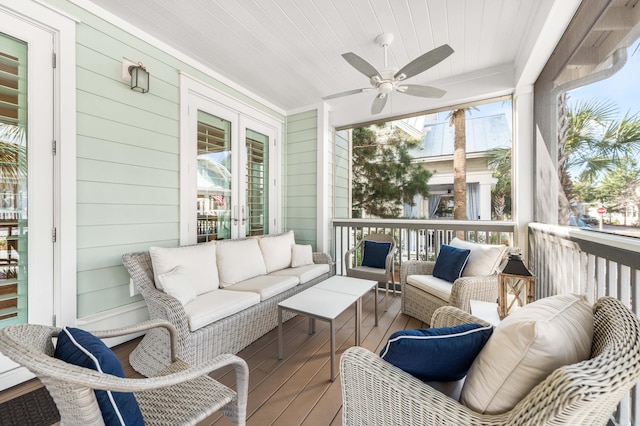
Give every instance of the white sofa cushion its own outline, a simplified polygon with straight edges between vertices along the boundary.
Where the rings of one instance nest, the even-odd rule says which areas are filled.
[[[191,283],[190,278],[182,266],[179,265],[170,271],[166,273],[158,275],[158,282],[164,292],[178,300],[183,305],[185,305],[192,300],[194,300],[197,296],[196,292]]]
[[[149,251],[152,262],[155,283],[158,288],[164,291],[158,279],[158,275],[168,273],[177,266],[181,266],[186,274],[189,276],[189,280],[197,295],[209,292],[219,288],[218,270],[216,260],[217,244],[212,242],[197,245],[171,248],[155,247],[150,247]]]
[[[330,271],[330,264],[313,264],[309,265],[284,269],[272,272],[272,273],[268,275],[287,276],[293,276],[298,278],[300,284],[306,283]]]
[[[189,325],[190,331],[194,331],[207,325],[241,311],[260,302],[260,297],[257,293],[233,291],[229,290],[217,290],[200,295],[196,298],[184,306]]]
[[[225,288],[247,279],[266,274],[266,269],[262,253],[259,246],[258,240],[254,238],[239,240],[228,240],[218,243],[217,252],[217,264],[220,281],[220,287]],[[286,251],[290,254],[290,246]]]
[[[265,275],[247,279],[228,288],[234,291],[240,291],[253,292],[259,294],[261,301],[263,301],[294,287],[299,284],[298,278],[294,276],[286,276]]]
[[[471,251],[465,267],[462,272],[462,277],[475,276],[486,276],[494,273],[501,262],[507,250],[507,246],[503,245],[496,245],[482,244],[464,241],[454,237],[448,245],[458,248],[467,249]]]
[[[277,270],[287,268],[291,266],[292,256],[292,247],[295,243],[294,232],[290,231],[282,234],[271,236],[267,235],[260,238],[259,241],[260,246],[266,267],[267,273]]]
[[[593,314],[591,304],[581,295],[566,294],[544,298],[520,308],[497,325],[491,337],[471,366],[462,390],[460,402],[478,413],[496,414],[508,411],[527,395],[532,389],[558,367],[576,363],[586,359],[590,356],[593,333]]]
[[[409,275],[406,279],[406,284],[411,285],[419,289],[435,296],[447,302],[449,301],[453,285],[452,283],[440,278],[435,277],[432,275]]]
[[[313,253],[311,245],[302,245],[294,244],[291,249],[292,253],[291,258],[291,267],[295,268],[298,267],[313,264]]]

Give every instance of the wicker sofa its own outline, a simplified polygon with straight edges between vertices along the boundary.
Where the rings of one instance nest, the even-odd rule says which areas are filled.
[[[412,260],[403,262],[400,269],[401,299],[401,311],[405,314],[420,320],[429,325],[434,312],[441,306],[454,306],[466,312],[471,312],[470,305],[470,300],[477,300],[491,302],[496,302],[498,294],[496,269],[507,253],[507,247],[503,245],[496,245],[480,244],[464,241],[454,238],[449,244],[454,247],[472,250],[469,258],[460,278],[451,283],[432,276],[434,268],[436,262],[430,261]]]
[[[129,253],[122,255],[123,263],[128,271],[138,292],[144,297],[151,319],[163,319],[169,321],[177,330],[177,356],[190,364],[199,365],[225,353],[235,354],[277,326],[277,303],[328,278],[335,273],[332,260],[329,255],[322,253],[309,253],[313,263],[302,266],[291,267],[291,248],[294,241],[293,231],[284,234],[208,243],[217,245],[216,262],[219,274],[220,289],[198,295],[195,300],[184,305],[176,298],[159,289],[156,283],[152,258],[153,248],[148,251]],[[150,377],[170,363],[169,335],[162,329],[155,329],[148,332],[130,355],[130,364],[137,371]],[[251,276],[251,264],[257,265],[261,263],[267,266],[263,275]],[[210,311],[196,314],[199,324],[194,325],[196,320],[192,312],[194,305]],[[244,279],[238,282],[229,282],[229,273]],[[221,295],[232,295],[232,302],[220,302]],[[255,246],[257,242],[263,249],[247,249],[247,243]],[[276,254],[280,259],[280,266],[271,261]],[[213,318],[203,326],[202,318]],[[283,319],[288,320],[294,315],[290,313]],[[229,254],[234,256],[229,264]],[[238,298],[242,299],[240,304],[235,303]],[[236,305],[242,309],[231,309]],[[289,251],[287,267],[287,249]],[[226,260],[223,255],[228,254]]]

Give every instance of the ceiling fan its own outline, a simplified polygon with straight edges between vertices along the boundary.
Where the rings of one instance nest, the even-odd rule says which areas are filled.
[[[439,63],[451,55],[454,51],[449,45],[445,44],[430,51],[418,57],[400,69],[387,66],[387,50],[393,39],[393,34],[385,33],[378,36],[375,41],[384,49],[384,67],[379,71],[364,59],[352,52],[344,53],[343,58],[357,70],[369,78],[371,87],[356,89],[338,93],[322,98],[327,100],[377,89],[378,93],[373,102],[371,109],[371,114],[379,114],[385,106],[389,95],[393,90],[414,96],[433,98],[441,98],[447,91],[429,86],[410,84],[403,84],[405,80],[423,72]]]

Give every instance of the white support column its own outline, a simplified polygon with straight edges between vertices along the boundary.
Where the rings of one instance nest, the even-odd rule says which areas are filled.
[[[513,105],[514,141],[513,145],[512,184],[514,190],[512,207],[514,220],[517,224],[517,232],[515,236],[515,244],[522,250],[523,258],[527,260],[528,250],[527,228],[529,223],[533,221],[533,215],[534,179],[535,175],[534,166],[534,130],[533,126],[534,106],[533,85],[516,87]]]
[[[479,184],[480,216],[479,220],[491,220],[492,214],[491,199],[492,201],[491,195],[492,183],[481,183]]]
[[[318,105],[317,115],[317,201],[316,250],[322,252],[330,252],[329,241],[329,223],[330,217],[329,213],[330,197],[329,179],[331,175],[331,163],[330,146],[332,133],[329,124],[329,107],[324,101]]]

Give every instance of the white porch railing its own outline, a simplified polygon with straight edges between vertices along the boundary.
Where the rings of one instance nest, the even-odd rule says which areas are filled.
[[[336,262],[336,273],[345,274],[343,262],[346,251],[353,247],[365,236],[371,233],[384,233],[392,235],[395,239],[398,247],[396,264],[400,265],[404,260],[413,259],[426,259],[435,260],[442,244],[447,244],[459,232],[463,233],[466,240],[487,243],[513,245],[515,223],[510,222],[437,220],[387,219],[333,219],[333,256]],[[399,266],[395,269],[399,272]]]
[[[590,300],[594,301],[603,296],[613,296],[621,301],[637,315],[640,311],[640,293],[637,286],[640,281],[640,239],[585,230],[535,223],[529,225],[529,266],[536,278],[536,299],[552,295],[570,292],[586,294]],[[618,425],[633,425],[640,419],[640,391],[637,385],[621,402],[614,417]]]
[[[612,296],[620,300],[636,314],[640,314],[640,292],[637,287],[640,280],[640,239],[591,231],[537,223],[530,223],[528,231],[528,266],[536,277],[536,299],[567,292],[584,293],[593,302],[603,296]],[[333,252],[338,274],[344,274],[343,261],[345,252],[359,242],[363,236],[377,231],[393,235],[399,247],[396,264],[408,259],[435,259],[441,245],[447,243],[459,232],[463,232],[466,240],[490,243],[503,243],[512,247],[516,230],[515,222],[416,220],[334,219],[333,224]],[[610,424],[633,425],[640,419],[640,391],[637,385],[621,402]]]

